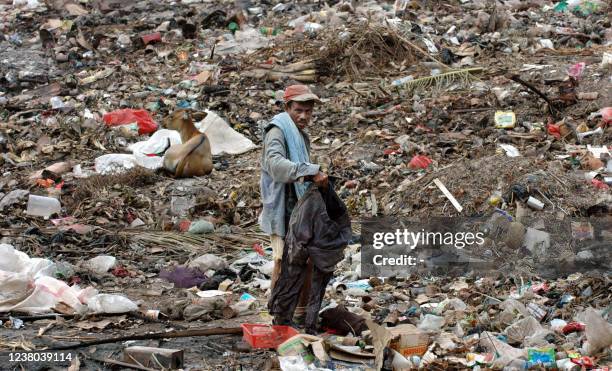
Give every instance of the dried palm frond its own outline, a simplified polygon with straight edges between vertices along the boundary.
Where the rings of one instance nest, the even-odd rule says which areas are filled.
[[[455,83],[467,84],[477,79],[472,75],[483,71],[483,68],[475,67],[452,71],[433,76],[425,77],[409,81],[398,88],[408,91],[424,90],[425,89],[439,90],[447,87]]]
[[[121,237],[126,238],[129,242],[137,244],[145,248],[152,248],[163,249],[169,252],[186,251],[196,251],[200,253],[215,251],[220,248],[226,250],[239,250],[252,247],[256,243],[268,242],[259,236],[255,236],[232,234],[196,234],[158,231],[143,231],[127,229],[118,233]]]

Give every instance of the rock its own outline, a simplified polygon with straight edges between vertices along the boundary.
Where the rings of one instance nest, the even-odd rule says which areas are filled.
[[[506,236],[504,240],[506,246],[513,250],[518,250],[522,245],[526,230],[522,223],[516,222],[511,222],[508,226],[508,230]]]
[[[55,60],[58,62],[67,62],[69,59],[68,55],[63,53],[59,53],[55,54]]]
[[[188,233],[199,234],[203,234],[210,233],[214,232],[215,229],[213,223],[210,222],[206,220],[198,220],[190,224],[189,228]]]

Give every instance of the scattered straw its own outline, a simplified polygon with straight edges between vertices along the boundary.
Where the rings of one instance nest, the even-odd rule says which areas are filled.
[[[125,186],[133,188],[139,188],[154,184],[163,178],[146,168],[136,167],[122,173],[109,175],[94,175],[76,182],[76,188],[72,195],[73,202],[76,203],[88,199],[95,198],[105,189],[116,185]]]

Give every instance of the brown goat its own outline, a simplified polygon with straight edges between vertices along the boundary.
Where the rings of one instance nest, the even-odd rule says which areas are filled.
[[[194,119],[200,120],[206,117],[206,112],[197,112],[191,113],[187,110],[177,110],[163,120],[163,124],[165,128],[179,131],[181,137],[182,143],[171,146],[165,153],[163,164],[164,168],[175,175],[175,177],[189,177],[206,175],[211,173],[213,168],[212,156],[210,142],[205,134],[198,131],[193,122],[192,115]]]

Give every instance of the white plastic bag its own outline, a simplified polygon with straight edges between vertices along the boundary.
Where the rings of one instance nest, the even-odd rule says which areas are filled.
[[[25,291],[21,294],[0,302],[0,312],[7,312],[9,311],[31,313],[36,314],[49,312],[60,302],[67,305],[78,313],[83,313],[87,309],[82,304],[80,300],[81,291],[76,287],[70,287],[64,282],[48,276],[42,276],[34,281],[34,290]],[[11,283],[11,280],[6,281],[0,276],[0,280],[3,284],[7,282]],[[15,284],[17,280],[13,280],[11,284]],[[14,291],[13,294],[18,294]]]
[[[227,263],[226,260],[213,254],[206,254],[197,258],[189,263],[188,267],[192,268],[196,268],[203,272],[205,272],[211,269],[216,271],[227,267]]]
[[[141,166],[154,170],[163,167],[163,156],[148,156],[152,154],[163,154],[170,146],[182,143],[180,134],[177,130],[160,129],[153,134],[148,140],[134,143],[128,147],[132,152],[135,158],[135,162]]]
[[[585,324],[585,332],[587,341],[583,345],[582,349],[584,354],[593,355],[599,352],[599,351],[612,345],[612,326],[596,311],[592,308],[588,308],[587,310],[577,317]]]
[[[101,255],[87,261],[85,266],[92,271],[97,274],[102,275],[106,273],[111,269],[115,267],[117,262],[116,258],[112,256]]]
[[[439,331],[442,327],[443,326],[445,321],[444,317],[442,317],[430,314],[426,314],[421,322],[417,327],[422,330],[427,331]]]
[[[87,302],[88,309],[95,313],[102,313],[117,314],[135,311],[139,308],[133,301],[121,295],[109,294],[99,294],[90,298]]]
[[[25,5],[28,7],[26,8],[32,9],[36,8],[41,5],[39,1],[37,0],[13,0],[13,6],[21,6]]]
[[[95,168],[96,172],[103,175],[123,172],[123,171],[134,168],[136,165],[136,159],[134,155],[130,154],[108,154],[99,157],[95,159]]]
[[[242,154],[256,148],[256,145],[250,140],[230,127],[228,123],[214,112],[206,110],[207,115],[204,120],[195,124],[196,128],[201,132],[205,133],[210,141],[212,154],[215,156],[223,154]]]
[[[515,348],[504,342],[496,338],[495,334],[486,331],[482,333],[481,332],[479,344],[484,347],[490,352],[499,356],[494,360],[490,366],[496,369],[500,369],[511,363],[513,360],[520,359],[526,359],[527,355],[527,350],[519,349]]]

